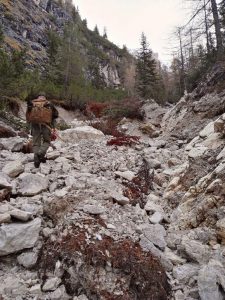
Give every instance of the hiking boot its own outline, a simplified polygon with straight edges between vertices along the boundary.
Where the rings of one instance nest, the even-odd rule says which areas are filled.
[[[39,168],[40,164],[40,160],[38,154],[35,154],[34,157],[34,164],[35,168]]]
[[[40,164],[40,162],[39,161],[35,161],[34,164],[35,168],[39,168]]]
[[[41,163],[46,163],[46,159],[47,160],[45,156],[46,155],[39,155],[39,159]]]

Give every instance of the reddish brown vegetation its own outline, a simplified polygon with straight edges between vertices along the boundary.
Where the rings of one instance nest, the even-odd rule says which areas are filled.
[[[126,135],[118,130],[117,128],[118,124],[118,120],[108,119],[106,120],[101,120],[96,122],[92,122],[91,126],[92,125],[95,128],[102,131],[105,135],[110,135],[114,137],[106,143],[109,146],[115,145],[116,146],[130,146],[133,144],[138,144],[140,138],[136,136],[132,136]]]
[[[118,120],[108,119],[107,120],[103,120],[95,121],[91,123],[91,126],[97,129],[102,131],[105,135],[110,135],[115,137],[119,137],[124,135],[124,134],[120,132],[117,128],[118,124]]]
[[[141,167],[138,173],[132,180],[133,181],[127,181],[123,183],[126,187],[126,188],[124,192],[124,196],[128,197],[130,200],[132,205],[135,205],[139,203],[140,207],[143,208],[145,204],[145,202],[144,195],[148,194],[150,189],[153,190],[154,170],[151,174],[150,171],[150,167],[147,161],[144,159]]]
[[[108,106],[108,104],[106,103],[91,102],[86,105],[85,113],[88,117],[92,117],[93,116],[98,118],[102,116],[103,115],[105,110]]]
[[[136,136],[132,136],[126,135],[128,136],[122,136],[116,137],[112,139],[107,142],[107,145],[112,146],[112,145],[119,146],[131,146],[133,144],[138,144],[140,138]]]
[[[74,227],[70,233],[54,244],[49,240],[44,244],[39,261],[41,269],[46,274],[49,270],[53,270],[57,260],[61,260],[69,266],[74,263],[76,265],[77,252],[81,253],[82,260],[88,273],[88,268],[95,268],[95,278],[83,277],[84,273],[80,275],[83,280],[80,285],[86,292],[88,296],[93,295],[105,300],[131,300],[135,299],[150,300],[166,300],[169,294],[170,290],[165,271],[162,267],[158,259],[154,257],[151,253],[143,252],[139,244],[128,239],[118,242],[114,241],[111,237],[103,236],[101,241],[93,240],[93,242],[88,242],[85,230]],[[98,272],[102,266],[104,268],[110,263],[112,268],[117,270],[118,283],[121,282],[120,287],[124,294],[123,296],[116,296],[105,290],[101,290],[98,280]],[[65,284],[68,292],[72,290],[71,284],[73,280],[69,281],[68,272],[65,276],[66,280]],[[77,293],[74,289],[72,294]],[[126,285],[121,279],[125,280]],[[85,268],[81,267],[82,271]]]

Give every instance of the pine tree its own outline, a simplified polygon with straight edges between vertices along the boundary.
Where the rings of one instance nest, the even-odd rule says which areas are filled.
[[[106,26],[105,28],[104,26],[103,34],[103,38],[108,39],[107,32]]]
[[[152,52],[149,48],[149,46],[145,35],[142,32],[141,41],[141,47],[138,53],[137,58],[137,68],[136,72],[137,82],[137,90],[140,96],[144,98],[154,97],[156,96],[155,94],[157,82],[156,63],[153,57]]]
[[[95,25],[94,31],[98,36],[99,34],[99,30],[97,26],[98,25]]]

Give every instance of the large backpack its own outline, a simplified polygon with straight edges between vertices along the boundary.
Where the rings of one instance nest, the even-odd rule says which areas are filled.
[[[50,124],[52,121],[52,109],[49,102],[45,99],[41,98],[39,98],[32,101],[32,105],[26,116],[28,122],[32,123],[41,124]]]

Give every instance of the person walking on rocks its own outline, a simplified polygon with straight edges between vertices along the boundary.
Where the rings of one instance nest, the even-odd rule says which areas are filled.
[[[34,165],[37,169],[40,165],[40,163],[45,163],[46,159],[45,155],[50,145],[51,139],[51,133],[55,126],[55,121],[58,116],[58,112],[54,105],[46,99],[45,93],[39,93],[37,99],[32,100],[28,100],[27,104],[27,108],[26,117],[27,121],[31,126],[31,134],[33,138]]]

